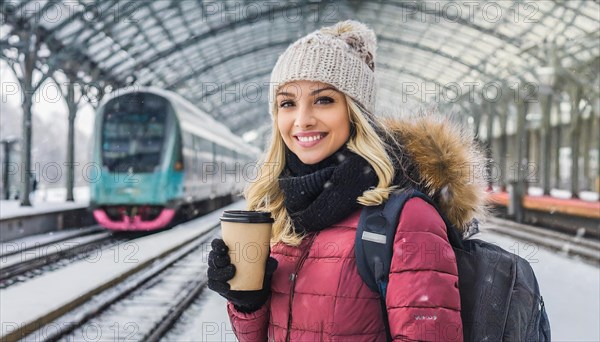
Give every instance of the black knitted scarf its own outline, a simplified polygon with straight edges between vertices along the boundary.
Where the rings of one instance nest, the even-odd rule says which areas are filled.
[[[344,145],[332,155],[317,164],[310,165],[302,163],[296,155],[286,148],[286,167],[279,178],[279,184],[285,196],[285,205],[288,213],[292,219],[295,231],[300,234],[304,234],[322,230],[343,219],[361,207],[356,200],[364,191],[377,185],[378,179],[375,172],[365,159],[351,151]]]

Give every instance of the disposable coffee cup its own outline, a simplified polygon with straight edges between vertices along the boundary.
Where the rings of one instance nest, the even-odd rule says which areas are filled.
[[[229,255],[232,263],[236,268],[235,277],[228,281],[231,290],[249,291],[262,289],[266,262],[269,255],[269,246],[273,221],[269,212],[248,211],[234,210],[224,211],[221,219],[222,238],[229,249]]]

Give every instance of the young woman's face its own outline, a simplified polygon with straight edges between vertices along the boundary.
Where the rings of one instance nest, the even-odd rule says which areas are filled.
[[[278,129],[287,147],[305,164],[314,164],[319,162],[331,155],[347,142],[350,135],[350,124],[345,95],[326,83],[310,81],[293,81],[281,87],[276,95]]]

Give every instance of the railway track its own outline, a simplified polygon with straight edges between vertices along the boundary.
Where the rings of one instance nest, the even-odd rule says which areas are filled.
[[[50,312],[40,309],[34,320],[13,320],[26,323],[19,326],[19,330],[7,335],[7,341],[22,339],[40,341],[119,340],[133,340],[158,341],[166,336],[191,303],[198,299],[206,285],[206,264],[210,241],[218,234],[218,213],[211,213],[197,221],[145,239],[137,240],[140,248],[137,262],[126,271],[121,270],[102,280],[93,282],[94,287],[87,288],[75,297],[70,297]],[[529,241],[551,240],[554,232],[543,233],[524,229],[507,221],[492,218],[481,228],[507,235],[512,234],[520,234],[519,239]],[[587,248],[593,251],[596,247],[595,243],[573,237],[562,236],[554,238],[564,251],[565,242],[579,247],[570,250]],[[20,287],[11,292],[18,294],[32,293],[29,289]],[[123,265],[109,263],[110,268],[117,268]],[[157,251],[156,246],[164,247]],[[530,235],[525,237],[524,232]]]
[[[155,340],[167,332],[191,302],[198,298],[207,281],[205,277],[209,243],[214,234],[218,233],[219,218],[223,210],[241,209],[245,204],[241,201],[170,229],[125,243],[121,243],[108,251],[104,250],[101,257],[93,263],[82,260],[74,262],[63,268],[19,285],[0,290],[3,310],[0,341],[34,341],[78,340],[83,335],[83,340],[113,340],[118,339]]]
[[[551,249],[573,256],[581,258],[596,265],[600,263],[600,241],[593,239],[583,237],[585,230],[580,228],[575,235],[571,235],[556,231],[519,223],[495,217],[489,217],[483,228],[500,234],[505,235],[534,244],[538,244]]]
[[[17,240],[0,243],[0,259],[17,254],[26,252],[33,249],[50,245],[62,242],[66,240],[91,234],[101,232],[106,230],[98,225],[89,227],[85,227],[77,229],[72,229],[25,237]]]
[[[93,260],[102,250],[130,240],[132,238],[115,236],[112,232],[102,231],[99,232],[85,233],[47,243],[38,244],[0,255],[0,289],[4,289],[13,285],[33,279],[46,273],[66,266],[75,261],[84,259]]]
[[[83,341],[95,336],[102,340],[132,340],[157,341],[167,333],[184,311],[205,287],[206,281],[206,263],[210,241],[219,234],[215,226],[180,248],[153,262],[151,266],[138,272],[96,296],[84,304],[35,332],[24,340],[34,339],[38,341]]]

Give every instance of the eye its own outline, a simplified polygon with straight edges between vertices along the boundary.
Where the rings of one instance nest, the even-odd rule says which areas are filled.
[[[283,101],[279,104],[279,108],[286,108],[294,105],[294,102],[290,100],[285,100]]]
[[[318,104],[328,104],[336,102],[330,97],[324,96],[316,99],[315,103]]]

